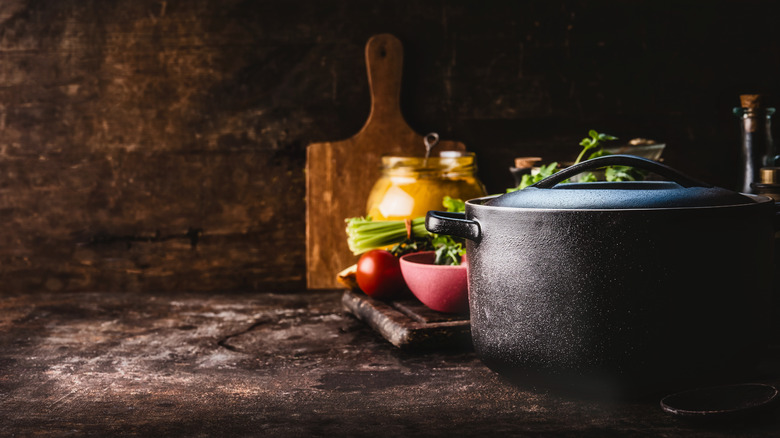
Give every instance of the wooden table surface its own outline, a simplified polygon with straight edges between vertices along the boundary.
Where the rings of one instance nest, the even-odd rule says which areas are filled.
[[[3,294],[0,306],[0,436],[370,436],[704,436],[780,436],[780,417],[776,409],[733,422],[696,422],[675,417],[660,410],[658,398],[616,402],[577,399],[519,389],[486,368],[471,351],[405,352],[391,345],[369,327],[341,310],[341,291],[320,292],[236,294],[177,293],[173,294],[71,293]]]

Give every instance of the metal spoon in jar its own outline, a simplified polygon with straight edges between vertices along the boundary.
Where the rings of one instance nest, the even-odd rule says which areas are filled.
[[[439,143],[439,135],[433,131],[424,137],[424,144],[426,149],[425,158],[423,164],[424,167],[427,167],[427,162],[430,155],[431,150]]]

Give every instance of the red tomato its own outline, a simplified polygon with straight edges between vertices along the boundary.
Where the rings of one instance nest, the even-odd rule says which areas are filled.
[[[401,273],[399,259],[388,251],[376,249],[364,253],[360,258],[357,265],[356,280],[361,290],[370,296],[379,299],[385,299],[404,294],[408,290]]]

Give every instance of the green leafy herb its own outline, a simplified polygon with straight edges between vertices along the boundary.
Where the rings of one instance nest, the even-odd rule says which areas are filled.
[[[539,167],[538,172],[534,172],[531,174],[526,174],[522,176],[521,182],[519,186],[515,188],[511,188],[506,191],[510,192],[522,189],[536,183],[558,171],[558,162],[553,162],[547,165],[543,165]]]
[[[434,264],[443,265],[458,265],[461,263],[462,257],[466,252],[461,239],[458,239],[448,235],[435,235],[433,239],[433,244],[436,256],[435,259]]]
[[[578,182],[595,182],[599,180],[596,175],[590,172],[584,172],[579,175]],[[588,160],[602,156],[608,155],[610,154],[603,149],[599,149],[592,153],[588,156]]]
[[[430,234],[424,238],[415,240],[413,239],[407,239],[393,246],[390,250],[391,253],[397,257],[410,253],[424,251],[430,251],[435,249],[433,245],[433,236]]]
[[[597,182],[598,180],[597,176],[594,174],[590,172],[585,172],[581,174],[578,180],[578,182]]]
[[[609,141],[618,139],[616,137],[591,130],[588,138],[583,139],[580,143],[583,148],[574,164],[579,163],[588,151],[599,148],[588,155],[587,160],[610,154],[601,147],[603,142]],[[610,182],[619,181],[632,181],[643,180],[646,175],[644,171],[630,166],[609,166],[605,168],[605,180]],[[581,174],[579,182],[594,182],[598,180],[594,174],[589,172]]]
[[[645,177],[645,172],[639,169],[629,166],[611,166],[606,168],[605,173],[605,177],[607,181],[634,181],[643,180]]]
[[[462,260],[462,256],[466,253],[465,244],[463,239],[448,235],[433,234],[432,245],[434,247],[436,255],[434,264],[443,265],[459,265]],[[445,196],[443,203],[448,212],[465,212],[465,202],[460,199]]]
[[[407,238],[407,230],[405,221],[400,220],[396,221],[373,221],[371,216],[365,217],[346,218],[347,226],[346,230],[348,238],[348,245],[353,254],[358,255],[368,251],[372,249],[384,247],[404,242]],[[425,217],[416,218],[411,221],[412,240],[423,240],[429,237],[429,233],[425,228]]]
[[[587,137],[581,140],[579,144],[583,147],[573,164],[577,164],[585,159],[591,159],[610,154],[602,148],[604,143],[618,138],[608,134],[598,132],[594,130],[590,130]],[[605,168],[605,179],[608,181],[629,181],[642,180],[645,176],[645,172],[629,166],[610,166]],[[545,178],[550,176],[559,170],[557,161],[546,165],[540,166],[537,171],[530,174],[523,175],[520,184],[514,188],[507,189],[507,192],[520,190],[538,182]],[[579,182],[593,182],[598,181],[596,175],[590,172],[581,173],[578,179]]]
[[[589,137],[584,138],[579,144],[584,147],[573,164],[579,163],[583,158],[587,152],[601,146],[602,142],[607,141],[615,140],[618,138],[607,134],[599,133],[594,130],[589,130]],[[597,152],[604,156],[605,152],[597,151],[595,153],[588,157],[588,159],[595,158]]]
[[[465,202],[460,199],[450,197],[446,195],[443,199],[443,205],[448,212],[465,212]]]
[[[425,218],[421,217],[410,220],[411,236],[407,234],[406,221],[401,220],[391,221],[373,221],[371,216],[350,218],[346,219],[346,228],[348,245],[353,254],[358,255],[376,248],[393,247],[389,250],[398,257],[408,253],[422,251],[436,251],[436,257],[435,264],[444,264],[459,265],[465,252],[464,240],[448,235],[441,235],[428,232],[425,228]],[[446,196],[443,200],[443,206],[450,212],[465,212],[465,204],[463,200]]]

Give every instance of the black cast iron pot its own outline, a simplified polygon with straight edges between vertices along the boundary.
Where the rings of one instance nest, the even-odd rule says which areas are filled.
[[[465,214],[430,211],[425,224],[430,232],[463,237],[467,240],[469,299],[472,336],[476,352],[486,365],[519,383],[611,396],[634,396],[732,378],[751,368],[763,353],[769,329],[775,207],[770,198],[737,193],[698,182],[658,162],[632,156],[614,155],[590,160],[568,168],[524,190],[467,201]],[[560,183],[576,174],[609,165],[625,165],[646,169],[671,181]]]

